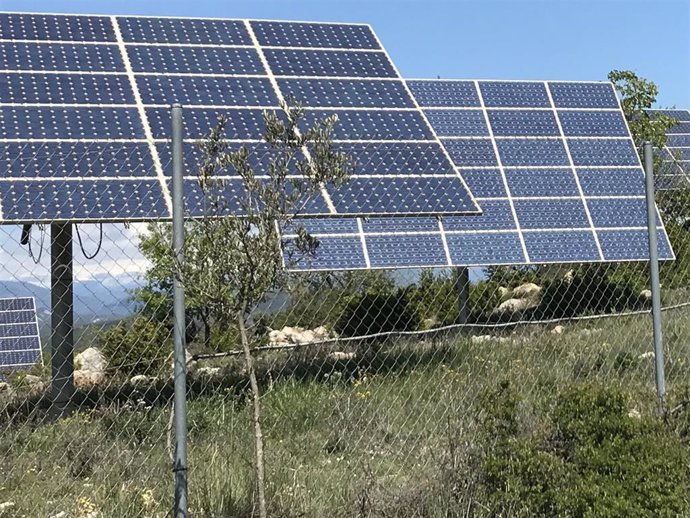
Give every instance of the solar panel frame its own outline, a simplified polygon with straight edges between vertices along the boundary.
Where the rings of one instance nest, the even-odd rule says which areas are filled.
[[[205,110],[207,114],[197,120],[197,134],[187,135],[186,144],[199,139],[200,124],[212,127],[212,113],[230,111],[243,121],[248,109],[279,109],[292,84],[304,89],[307,118],[336,113],[345,121],[336,127],[335,143],[361,142],[441,143],[371,26],[362,24],[235,19],[17,13],[0,13],[0,22],[7,25],[17,18],[14,30],[30,38],[34,31],[38,40],[7,41],[0,36],[0,62],[11,68],[16,81],[37,81],[40,73],[68,83],[68,89],[58,92],[57,100],[40,98],[26,108],[19,103],[0,104],[0,109],[9,109],[16,130],[25,132],[20,138],[0,138],[0,146],[8,143],[55,144],[95,142],[116,146],[124,143],[145,145],[150,155],[150,177],[157,179],[168,213],[155,218],[168,219],[172,206],[168,182],[170,164],[163,163],[157,148],[168,142],[168,114],[162,115],[173,101],[187,105],[184,113]],[[299,216],[339,217],[449,213],[454,214],[478,214],[482,213],[461,174],[454,168],[449,155],[441,148],[448,167],[444,175],[455,180],[465,195],[447,206],[439,196],[435,206],[416,206],[414,213],[404,198],[413,194],[401,191],[388,206],[357,205],[334,204],[326,185],[319,192],[324,202],[311,204],[326,211],[310,214],[302,212]],[[64,214],[8,209],[0,204],[0,223],[63,221]],[[75,215],[67,221],[127,221],[152,219],[143,207],[140,214],[117,215],[110,212],[99,218],[98,211],[86,211],[88,219]],[[110,94],[91,92],[79,103],[81,85],[98,81],[129,85],[127,90]],[[238,56],[238,63],[213,71],[210,59],[223,52]],[[418,191],[428,187],[425,172],[411,170],[399,178],[417,184]],[[48,57],[52,46],[68,55],[67,63]],[[39,214],[46,219],[29,221],[16,219],[21,214]],[[315,63],[293,63],[294,56],[314,56]],[[254,129],[249,138],[237,139],[251,144],[263,135]],[[28,114],[37,120],[27,127],[18,123]],[[40,17],[38,29],[30,27],[32,15]],[[60,127],[45,122],[49,119],[63,121]],[[28,59],[26,71],[18,61]],[[291,36],[297,44],[284,45]],[[195,178],[186,171],[186,181]],[[183,66],[173,70],[173,63]],[[39,66],[47,59],[47,67]]]
[[[379,218],[359,221],[358,233],[351,227],[319,228],[320,224],[312,222],[305,227],[316,237],[359,236],[365,259],[372,251],[372,237],[411,236],[421,239],[433,235],[441,237],[447,260],[441,261],[430,250],[420,250],[423,256],[436,258],[432,261],[419,260],[413,265],[409,258],[417,253],[414,246],[406,247],[404,261],[390,255],[387,264],[366,262],[365,268],[379,268],[514,265],[556,263],[640,261],[647,257],[640,252],[638,232],[647,232],[643,170],[613,86],[605,82],[501,81],[505,84],[535,83],[542,86],[551,106],[536,108],[554,114],[559,130],[558,141],[562,143],[567,164],[534,166],[504,163],[505,154],[500,152],[501,142],[514,146],[526,139],[517,128],[514,135],[494,135],[489,116],[491,110],[498,109],[517,114],[525,110],[523,95],[514,96],[514,107],[488,108],[484,103],[480,80],[418,80],[425,99],[433,100],[424,110],[456,110],[463,114],[472,109],[484,113],[486,134],[440,137],[442,144],[448,147],[484,211],[483,215],[473,218],[442,216],[435,218],[401,218],[393,229],[370,224]],[[588,122],[588,134],[597,123],[605,135],[567,135],[559,114],[572,113],[620,114],[619,117],[592,117]],[[539,173],[562,173],[561,179],[555,182],[558,192],[543,193],[543,185],[531,186],[529,177],[521,181],[522,193],[513,192],[518,178],[527,170],[533,174],[532,184],[540,179]],[[664,227],[657,211],[660,258],[675,259]],[[297,263],[285,262],[287,268],[295,271],[328,269],[326,260],[312,266],[306,257]],[[601,204],[612,204],[624,211],[634,205],[634,219],[628,214],[611,214],[601,211]],[[635,246],[615,248],[616,236],[636,235]],[[455,108],[443,98],[444,92],[462,92]],[[552,136],[541,135],[528,140],[541,145],[553,140]],[[556,103],[552,94],[552,85],[565,85]],[[479,186],[473,181],[484,172],[490,172],[490,178]],[[615,165],[591,165],[590,161],[613,160]],[[563,227],[562,222],[572,223],[573,214],[579,214],[579,224]],[[609,136],[611,131],[620,133],[621,118],[627,135]],[[592,92],[604,92],[603,99],[591,99]],[[548,217],[550,212],[560,210],[565,216]],[[606,235],[606,247],[602,247],[598,233]],[[590,149],[577,145],[583,142],[597,144]],[[284,239],[292,238],[289,229],[283,229]],[[433,93],[432,84],[439,84],[440,94]],[[438,227],[433,230],[428,229],[430,220]],[[563,93],[577,93],[570,100]],[[620,173],[637,176],[634,181]],[[474,84],[475,95],[466,87]],[[573,156],[571,146],[581,151]],[[470,245],[475,250],[459,250]],[[481,151],[473,155],[472,146]],[[469,131],[473,132],[476,126],[471,123]],[[492,218],[487,224],[484,217]],[[569,208],[565,205],[578,203]]]
[[[40,331],[35,297],[13,297],[11,298],[0,298],[0,373],[4,373],[29,369],[35,365],[43,363],[43,356],[40,337]],[[20,357],[25,357],[30,354],[36,360],[22,363],[4,361],[6,358],[10,360]],[[17,327],[23,325],[27,327],[32,325],[35,332],[28,332],[15,335]],[[36,347],[17,347],[22,342],[28,342]],[[11,330],[8,335],[6,332],[7,328]],[[29,314],[23,316],[24,312]]]

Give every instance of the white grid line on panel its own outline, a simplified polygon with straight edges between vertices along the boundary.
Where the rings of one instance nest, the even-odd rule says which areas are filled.
[[[438,137],[442,140],[487,140],[491,139],[500,140],[547,140],[560,141],[564,138],[572,140],[628,140],[628,137],[612,136],[568,136],[564,137],[556,135],[542,136],[524,135],[526,136],[495,136],[491,137],[488,135],[468,135],[466,136],[444,136]],[[635,166],[627,166],[631,168]],[[523,167],[530,167],[528,166],[520,166]]]
[[[548,82],[543,82],[555,118],[567,156],[585,212],[588,221],[591,228],[590,229],[593,235],[600,260],[604,260],[604,255],[588,204],[585,198],[584,191],[581,185],[578,172],[571,154],[567,139],[563,130],[559,114],[554,102]]]
[[[167,180],[165,176],[153,135],[146,113],[145,109],[132,68],[120,28],[118,24],[117,17],[111,15],[110,20],[111,20],[118,45],[125,67],[137,106],[144,132],[152,158],[166,206],[170,214],[172,214],[172,200],[171,195],[168,189]]]
[[[445,231],[443,224],[442,218],[438,218],[438,225],[441,239],[443,247],[447,265],[449,266],[453,266],[452,258]]]
[[[244,23],[254,47],[258,54],[270,82],[279,101],[285,103],[284,97],[278,85],[276,78],[273,74],[270,66],[254,32],[249,20],[245,20]],[[336,214],[335,207],[331,198],[324,185],[320,185],[320,192],[329,210],[332,214]],[[311,155],[306,146],[302,146],[302,151],[308,161],[312,161]],[[299,134],[299,130],[296,127],[295,131]]]
[[[368,248],[363,227],[362,218],[357,218],[358,235],[359,237],[362,249],[364,261],[367,269],[371,268],[370,258],[369,257]]]
[[[521,231],[521,226],[517,214],[514,202],[512,198],[510,189],[496,141],[494,137],[493,130],[479,85],[479,81],[474,81],[473,83],[481,106],[483,115],[489,134],[493,150],[495,154],[503,185],[506,193],[514,223],[517,230],[521,246],[524,260],[530,264],[530,257],[526,247],[526,243]]]

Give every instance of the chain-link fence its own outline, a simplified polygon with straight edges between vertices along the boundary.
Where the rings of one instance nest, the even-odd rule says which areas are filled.
[[[555,447],[549,428],[559,422],[558,442],[568,442],[562,402],[587,400],[583,387],[599,387],[597,417],[608,434],[612,414],[621,409],[626,425],[657,418],[648,262],[405,269],[291,273],[252,310],[247,321],[260,400],[269,516],[527,516],[530,494],[511,493],[511,482],[537,485],[540,471],[558,479],[560,467],[538,461]],[[1,423],[0,516],[55,517],[168,516],[172,505],[174,444],[173,405],[172,285],[177,271],[169,252],[170,223],[73,224],[72,311],[74,356],[66,357],[67,371],[55,370],[55,349],[68,338],[55,339],[55,289],[61,281],[51,267],[58,227],[45,218],[45,225],[1,228],[0,299],[33,299],[29,307],[5,307],[1,321],[3,350],[10,351],[29,336],[40,336],[43,355],[4,369],[0,393]],[[255,412],[241,330],[234,319],[217,313],[219,305],[193,296],[189,285],[186,308],[188,439],[190,516],[251,516],[256,513]],[[661,266],[663,325],[668,395],[667,423],[686,419],[690,266],[688,262],[687,188],[660,191],[656,198],[677,259]],[[44,155],[33,149],[33,161],[12,167],[38,167],[107,170],[114,155],[99,148],[79,157]],[[66,374],[74,385],[57,409],[55,376]],[[197,270],[212,270],[215,258],[203,255],[201,246],[192,259]],[[147,200],[132,192],[132,210]],[[524,438],[543,440],[533,451]],[[188,235],[199,230],[189,222]],[[118,153],[133,152],[125,145]]]

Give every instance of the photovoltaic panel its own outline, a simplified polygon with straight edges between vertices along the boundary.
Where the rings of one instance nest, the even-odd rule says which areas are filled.
[[[333,221],[307,220],[300,223],[315,237],[328,240],[328,249],[317,250],[314,258],[299,257],[293,249],[291,228],[283,229],[286,265],[293,270],[324,270],[345,268],[338,257],[329,258],[340,249],[335,243],[358,247],[347,252],[358,260],[348,262],[347,268],[382,268],[623,261],[644,260],[648,258],[644,174],[612,84],[606,83],[417,80],[407,82],[438,136],[483,209],[482,215],[474,217],[444,216],[440,217],[370,218],[336,225]],[[657,218],[660,259],[673,259],[673,254],[661,220]],[[683,115],[690,125],[690,112]]]
[[[42,354],[35,302],[33,298],[8,298],[0,299],[0,375],[24,369],[29,369],[42,361]]]
[[[660,190],[667,190],[686,189],[690,187],[690,110],[651,110],[651,115],[658,113],[675,119],[677,123],[667,131],[667,143],[662,152],[663,164],[660,171],[656,172],[655,176],[656,188]]]
[[[335,147],[349,152],[357,164],[350,184],[337,189],[326,185],[305,204],[313,212],[301,211],[300,216],[479,214],[480,210],[469,189],[371,28],[367,25],[240,20],[0,13],[0,70],[4,76],[0,94],[0,222],[35,222],[61,220],[107,221],[170,218],[170,104],[184,104],[187,209],[192,217],[201,215],[205,207],[198,187],[193,187],[199,153],[193,148],[216,124],[220,115],[227,117],[226,138],[258,155],[265,132],[264,111],[274,111],[283,116],[280,102],[294,99],[306,107],[302,130],[334,114],[339,118],[333,134]],[[230,208],[238,206],[241,187],[236,170],[221,171]],[[265,174],[272,155],[256,158]],[[309,149],[296,156],[310,161]]]

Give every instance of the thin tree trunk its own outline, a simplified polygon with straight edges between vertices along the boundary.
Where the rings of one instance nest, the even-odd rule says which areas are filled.
[[[263,438],[260,421],[261,417],[260,394],[254,364],[254,360],[249,346],[249,342],[244,317],[245,319],[244,311],[240,311],[237,315],[242,345],[243,349],[252,392],[254,416],[253,415],[255,439],[255,467],[257,483],[259,514],[260,518],[267,518],[267,513],[265,493],[264,454],[264,449]]]
[[[204,345],[208,351],[210,350],[211,344],[211,330],[210,317],[208,314],[204,314],[202,318],[203,322],[204,330]]]

